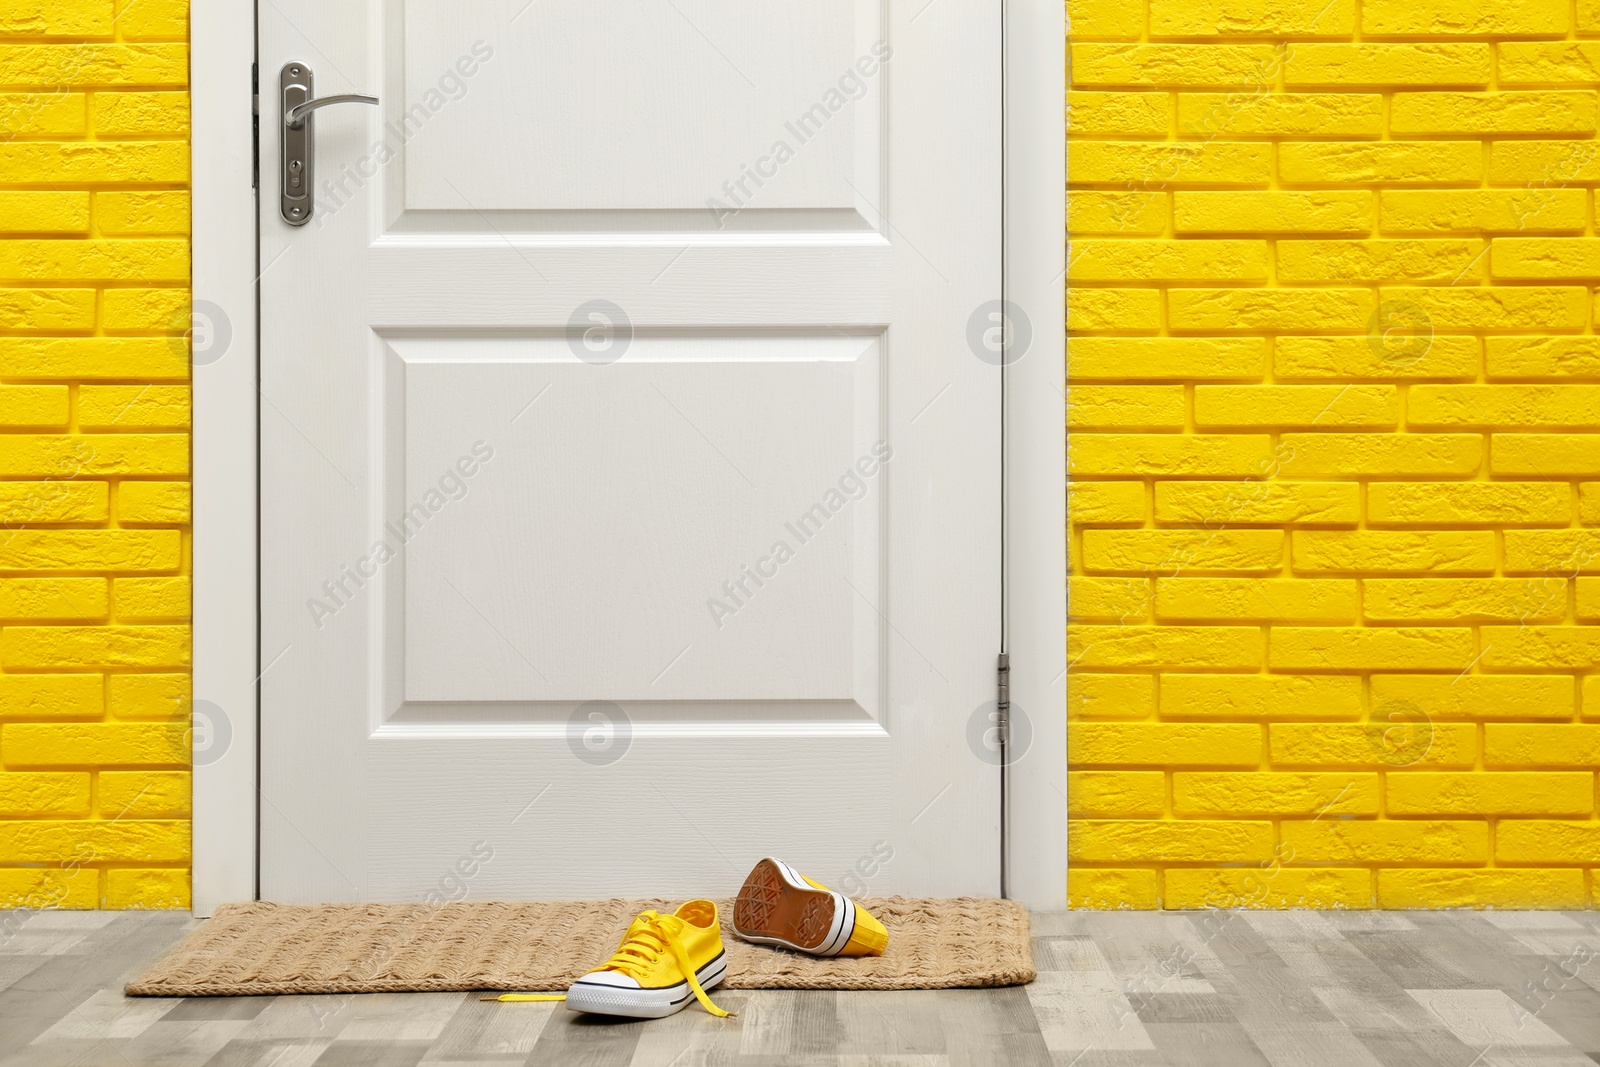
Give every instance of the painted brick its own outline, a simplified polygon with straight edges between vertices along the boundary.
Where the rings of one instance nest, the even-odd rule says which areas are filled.
[[[1469,0],[1366,0],[1362,9],[1361,30],[1364,35],[1385,36],[1484,36],[1507,37],[1530,36],[1563,36],[1572,25],[1568,6],[1560,0],[1504,0],[1492,5],[1482,5]]]
[[[1576,579],[1576,617],[1581,621],[1591,621],[1600,620],[1600,578],[1584,577]]]
[[[1162,766],[1171,764],[1252,767],[1259,762],[1262,750],[1261,728],[1252,724],[1073,722],[1068,729],[1068,757],[1071,765],[1077,767],[1110,766]]]
[[[1403,44],[1298,43],[1286,57],[1283,79],[1289,87],[1330,86],[1452,85],[1488,86],[1491,76],[1491,45],[1474,43],[1411,42]]]
[[[1144,9],[1142,4],[1130,4],[1114,0],[1067,0],[1067,17],[1071,33],[1075,39],[1096,38],[1113,38],[1136,39],[1142,35],[1144,26]]]
[[[1536,575],[1547,578],[1566,578],[1582,573],[1600,573],[1600,530],[1572,529],[1534,531],[1510,530],[1505,532],[1505,569],[1507,573]]]
[[[139,861],[181,863],[189,859],[189,828],[186,821],[85,821],[55,820],[0,822],[0,861],[11,863],[31,863],[54,862],[66,856],[91,854],[96,862],[118,862]]]
[[[1400,415],[1399,393],[1395,387],[1385,385],[1253,386],[1201,386],[1194,391],[1195,423],[1199,428],[1232,427],[1347,426],[1397,428]]]
[[[115,909],[186,909],[190,907],[188,871],[181,868],[157,868],[153,869],[113,868],[107,872],[105,907]]]
[[[30,577],[0,578],[0,618],[17,620],[32,619],[57,619],[69,621],[93,618],[104,618],[108,613],[107,581],[103,578]]]
[[[1361,289],[1296,289],[1197,288],[1171,290],[1168,295],[1169,323],[1174,330],[1211,330],[1234,333],[1302,329],[1348,330],[1365,328],[1375,306],[1372,292]]]
[[[1234,675],[1165,673],[1160,678],[1160,710],[1164,719],[1178,718],[1263,720],[1274,719],[1350,719],[1362,714],[1361,679],[1331,675]]]
[[[1073,381],[1119,380],[1142,381],[1259,378],[1264,372],[1267,360],[1267,344],[1261,338],[1196,338],[1087,337],[1072,339],[1068,345],[1068,374]],[[1069,407],[1075,401],[1069,395]]]
[[[187,48],[182,44],[124,45],[105,43],[35,44],[0,44],[0,86],[93,87],[142,86],[166,85],[180,88],[186,83],[188,63]]]
[[[1495,535],[1488,531],[1447,531],[1423,532],[1294,530],[1291,540],[1292,565],[1297,573],[1429,573],[1492,574],[1495,568]]]
[[[1486,362],[1488,377],[1492,379],[1551,379],[1600,378],[1600,337],[1492,337],[1487,339]]]
[[[94,909],[100,905],[98,886],[99,872],[93,868],[55,865],[47,868],[0,868],[0,906],[33,910],[61,909],[66,910]]]
[[[144,523],[177,524],[187,523],[190,518],[190,484],[185,482],[138,481],[120,483],[117,494],[117,509],[120,520],[125,523]]]
[[[1380,337],[1370,335],[1361,337],[1278,337],[1274,355],[1274,372],[1279,380],[1335,380],[1343,382],[1355,379],[1410,380],[1467,380],[1476,376],[1482,363],[1480,339],[1472,336],[1422,336],[1393,350]]]
[[[1588,317],[1588,293],[1581,287],[1396,287],[1382,290],[1382,300],[1403,302],[1422,311],[1436,329],[1471,329],[1494,330],[1582,328]]]
[[[1496,433],[1491,436],[1491,472],[1498,475],[1534,475],[1548,477],[1563,475],[1593,476],[1600,473],[1600,435],[1582,434],[1508,434]]]
[[[1378,871],[1378,907],[1398,909],[1463,907],[1513,909],[1576,909],[1590,906],[1581,869],[1513,870],[1459,870],[1396,869]]]
[[[1131,572],[1173,575],[1180,573],[1241,572],[1267,573],[1278,570],[1282,565],[1286,536],[1279,530],[1117,530],[1087,529],[1082,534],[1082,566],[1090,572]]]
[[[1164,136],[1170,124],[1171,102],[1167,93],[1078,91],[1067,93],[1066,127],[1074,134],[1114,134]]]
[[[1082,240],[1073,243],[1067,277],[1072,281],[1108,281],[1136,276],[1149,281],[1265,281],[1267,274],[1267,242],[1261,241],[1227,240],[1195,241],[1119,239],[1102,241]]]
[[[190,395],[187,385],[83,385],[78,388],[78,417],[80,428],[85,430],[150,429],[180,430],[189,427]]]
[[[1491,272],[1495,278],[1523,280],[1585,279],[1600,271],[1600,238],[1534,238],[1502,237],[1493,241],[1490,256]]]
[[[179,141],[129,142],[82,142],[67,144],[44,142],[14,142],[0,144],[0,183],[19,184],[33,180],[41,173],[55,173],[58,181],[70,183],[118,182],[123,183],[180,183],[188,180],[189,162],[188,145]],[[0,77],[3,73],[5,48],[0,45]]]
[[[1180,816],[1228,815],[1262,816],[1297,815],[1344,817],[1379,814],[1379,776],[1375,773],[1337,772],[1311,773],[1249,772],[1177,772],[1173,774],[1173,812]]]
[[[1075,576],[1068,579],[1068,603],[1069,619],[1108,621],[1144,621],[1149,612],[1151,596],[1148,580],[1131,578],[1096,578]]]
[[[1417,281],[1455,282],[1468,274],[1481,259],[1481,247],[1477,241],[1437,239],[1418,240],[1283,241],[1278,244],[1278,278],[1286,282]]]
[[[32,772],[0,771],[0,818],[27,818],[31,816],[48,815],[83,817],[89,815],[90,797],[90,775],[86,772]]]
[[[1225,477],[1258,475],[1270,469],[1270,438],[1263,434],[1210,435],[1142,434],[1085,434],[1075,442],[1068,455],[1069,474],[1077,476],[1144,474],[1159,476]],[[3,466],[4,449],[0,447],[0,470]]]
[[[37,386],[0,386],[0,425],[6,428],[21,427],[65,427],[69,417],[69,393],[66,386],[41,385]]]
[[[1165,523],[1203,523],[1209,526],[1251,524],[1356,525],[1360,516],[1359,487],[1353,483],[1236,480],[1223,482],[1157,482],[1155,489],[1155,521]]]
[[[17,529],[0,539],[0,571],[77,571],[84,570],[114,572],[175,570],[181,562],[179,534],[173,531],[95,530],[41,530]]]
[[[1174,193],[1173,208],[1174,231],[1178,233],[1222,233],[1263,232],[1301,235],[1319,233],[1366,233],[1375,227],[1375,195],[1365,190],[1329,190],[1300,192],[1264,191],[1181,192]]]
[[[1068,816],[1115,818],[1159,817],[1164,809],[1166,793],[1165,774],[1159,771],[1073,771],[1068,773]]]
[[[1483,155],[1478,143],[1462,141],[1397,141],[1376,143],[1336,142],[1286,142],[1279,145],[1278,174],[1287,183],[1327,185],[1478,183],[1483,177]]]
[[[114,674],[108,677],[109,711],[119,719],[156,719],[169,720],[181,714],[183,707],[190,698],[189,679],[187,675],[150,672],[131,674]]]
[[[1161,325],[1161,293],[1154,289],[1080,289],[1072,290],[1067,301],[1067,326],[1070,331],[1156,331]],[[4,351],[0,346],[0,358]]]
[[[1528,815],[1587,815],[1595,808],[1593,773],[1541,772],[1426,772],[1395,774],[1388,777],[1385,800],[1388,814],[1405,816],[1470,815],[1497,816]]]
[[[1502,91],[1490,93],[1452,92],[1408,92],[1395,94],[1391,101],[1390,130],[1396,134],[1429,134],[1592,133],[1596,130],[1597,94],[1586,91]]]
[[[0,482],[0,522],[12,527],[59,522],[104,522],[108,516],[108,488],[105,482],[71,481],[47,478],[39,481],[14,481]]]
[[[1327,579],[1191,578],[1160,578],[1156,582],[1155,607],[1157,620],[1212,619],[1239,621],[1282,622],[1305,621],[1354,623],[1357,616],[1358,585],[1352,580]]]
[[[1600,762],[1600,725],[1578,724],[1533,724],[1489,723],[1484,728],[1484,762],[1486,766],[1509,768],[1531,766],[1580,769],[1592,772]],[[1495,633],[1492,638],[1486,632],[1486,641],[1500,639],[1505,634]],[[1584,666],[1592,667],[1596,659],[1592,656]],[[1595,643],[1592,636],[1588,644],[1592,652]],[[1581,633],[1580,628],[1563,628]]]
[[[1068,718],[1092,718],[1141,719],[1153,715],[1156,708],[1156,679],[1147,675],[1085,673],[1075,668],[1067,674]]]
[[[1106,821],[1080,820],[1069,838],[1069,860],[1073,862],[1102,863],[1175,862],[1237,863],[1266,860],[1272,849],[1272,823],[1266,822],[1185,820],[1181,821]]]
[[[1216,668],[1246,670],[1259,669],[1263,660],[1263,641],[1259,627],[1218,627],[1079,625],[1068,628],[1068,660],[1078,668]]]
[[[1489,850],[1487,824],[1482,821],[1383,821],[1289,820],[1282,824],[1282,839],[1297,863],[1442,863],[1481,864],[1487,862]]]
[[[1321,6],[1296,3],[1291,0],[1150,0],[1150,32],[1152,37],[1321,36],[1347,36],[1355,31],[1355,0],[1334,0]]]
[[[1575,710],[1575,693],[1572,678],[1535,675],[1512,676],[1469,674],[1461,676],[1376,674],[1370,680],[1373,706],[1397,700],[1414,703],[1433,719],[1471,719],[1570,718]]]
[[[99,434],[88,436],[53,434],[0,434],[0,475],[16,477],[45,477],[60,474],[61,456],[77,456],[79,476],[161,474],[185,474],[188,470],[188,438],[182,435]]]
[[[88,231],[90,223],[89,196],[87,192],[65,191],[33,191],[12,190],[0,192],[0,233],[23,233],[83,234]],[[4,115],[5,101],[0,97],[0,116]]]
[[[42,338],[0,337],[0,377],[15,379],[54,379],[71,378],[93,380],[115,379],[182,380],[188,377],[189,365],[187,353],[169,338]]]
[[[1271,178],[1271,145],[1239,142],[1125,142],[1088,140],[1077,142],[1073,151],[1072,181],[1076,183],[1111,183],[1149,188],[1194,184],[1265,185]],[[5,178],[4,156],[0,153],[0,178]]]
[[[129,626],[107,627],[73,626],[10,626],[0,633],[0,665],[6,668],[161,667],[188,667],[189,661],[188,628],[183,626]],[[8,749],[8,762],[16,755]]]
[[[102,295],[100,319],[102,327],[107,333],[169,329],[174,337],[181,337],[188,328],[190,317],[189,291],[181,289],[111,289]]]
[[[1503,864],[1593,864],[1600,851],[1600,823],[1535,820],[1505,820],[1498,824],[1496,834],[1496,860]]]
[[[1187,401],[1183,385],[1104,385],[1100,386],[1082,385],[1073,387],[1068,404],[1067,413],[1069,430],[1108,429],[1139,430],[1182,430],[1186,419]]]
[[[101,232],[109,236],[136,235],[181,234],[187,232],[190,212],[189,193],[179,190],[157,191],[108,191],[95,193],[93,200],[95,220]]]
[[[1183,868],[1168,870],[1165,880],[1165,906],[1174,909],[1249,908],[1281,909],[1300,908],[1327,909],[1363,909],[1372,907],[1371,877],[1366,870],[1338,869],[1305,870],[1280,867],[1274,871],[1222,870]]]
[[[1482,464],[1482,437],[1474,434],[1442,434],[1298,433],[1284,433],[1279,440],[1285,456],[1279,469],[1285,477],[1395,476],[1464,476],[1474,474]]]
[[[1559,232],[1580,233],[1587,224],[1587,211],[1583,189],[1534,188],[1530,189],[1480,190],[1384,190],[1379,193],[1379,207],[1384,232],[1482,231],[1524,233]]]
[[[189,256],[187,243],[179,240],[99,240],[39,239],[0,241],[0,277],[35,280],[152,281],[187,282],[189,275]]]
[[[1107,869],[1074,867],[1068,871],[1067,888],[1067,907],[1072,908],[1151,910],[1161,908],[1161,876],[1159,872],[1143,869]]]
[[[1497,45],[1499,78],[1502,85],[1579,83],[1600,83],[1600,41],[1564,41],[1560,42],[1524,42]]]
[[[1509,578],[1382,579],[1370,578],[1364,581],[1364,618],[1377,622],[1431,622],[1454,623],[1493,622],[1559,622],[1565,616],[1566,602],[1564,588],[1559,598],[1552,595],[1556,589],[1530,588],[1531,579]]]
[[[1600,180],[1600,146],[1592,140],[1505,140],[1490,143],[1488,177],[1491,184],[1513,184],[1546,188],[1574,182]]]
[[[0,720],[58,719],[96,717],[104,712],[104,680],[100,675],[76,674],[26,674],[22,675],[0,675]]]
[[[8,767],[71,767],[86,764],[115,765],[182,765],[188,763],[188,743],[183,723],[12,723],[0,728],[0,742],[4,745]]]
[[[92,111],[92,119],[96,135],[100,137],[164,135],[179,135],[187,132],[189,125],[189,104],[187,92],[163,92],[95,93]],[[139,7],[157,0],[138,0]]]
[[[112,582],[117,617],[122,620],[188,619],[190,611],[191,592],[189,578],[182,576],[118,578]]]
[[[1385,669],[1397,670],[1464,669],[1471,665],[1476,652],[1471,631],[1458,628],[1376,628],[1278,627],[1273,629],[1269,662],[1272,669],[1310,670]]]
[[[91,289],[50,288],[46,289],[0,289],[0,329],[33,332],[92,328],[95,320],[95,291]]]
[[[1471,426],[1489,429],[1533,428],[1588,428],[1600,421],[1600,385],[1418,385],[1409,390],[1408,425],[1421,428]]]
[[[118,26],[125,39],[141,39],[156,38],[183,39],[187,33],[188,0],[119,0]]]
[[[1256,88],[1272,84],[1273,74],[1283,63],[1279,52],[1272,45],[1180,44],[1115,44],[1073,43],[1069,45],[1071,80],[1075,87],[1099,86],[1186,87],[1237,87]]]
[[[81,37],[110,36],[113,31],[113,0],[78,0],[42,5],[32,0],[3,0],[0,4],[0,35],[8,37]]]
[[[1091,235],[1149,236],[1161,234],[1165,230],[1167,215],[1167,194],[1151,192],[1121,192],[1098,190],[1077,190],[1067,198],[1068,229],[1075,235]]]
[[[1373,524],[1411,526],[1469,525],[1511,526],[1568,525],[1572,516],[1571,492],[1568,486],[1546,482],[1465,482],[1461,483],[1373,482],[1367,486],[1368,522]]]
[[[1145,492],[1142,484],[1131,482],[1073,482],[1068,485],[1068,521],[1074,524],[1095,523],[1143,523],[1146,513]],[[158,484],[154,483],[130,483],[135,484]]]
[[[106,770],[98,774],[100,815],[107,818],[186,818],[191,812],[191,782],[189,771],[168,771],[150,770],[114,771]]]
[[[1579,520],[1586,525],[1600,525],[1600,483],[1590,483],[1579,485]]]
[[[1283,768],[1356,767],[1378,769],[1436,768],[1472,768],[1476,758],[1476,725],[1460,723],[1431,723],[1402,715],[1395,720],[1384,717],[1369,723],[1272,723],[1269,727],[1270,754],[1274,766]]]
[[[1600,718],[1600,675],[1590,675],[1582,679],[1581,689],[1582,717],[1587,720]]]
[[[1382,97],[1378,94],[1331,94],[1207,93],[1193,92],[1179,95],[1177,109],[1177,133],[1244,136],[1379,136],[1382,131]]]

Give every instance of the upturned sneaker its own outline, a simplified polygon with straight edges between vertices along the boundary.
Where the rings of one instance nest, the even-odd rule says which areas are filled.
[[[769,857],[758,862],[745,881],[734,904],[733,929],[742,939],[758,944],[775,945],[819,956],[850,955],[882,955],[888,944],[888,932],[881,922],[847,897],[807,877],[780,860]]]
[[[568,1009],[590,1013],[641,1018],[662,1018],[682,1010],[691,999],[697,999],[707,1012],[723,1018],[731,1014],[712,1003],[706,991],[722,982],[728,968],[715,904],[708,899],[686,901],[673,915],[663,915],[651,909],[641,913],[632,921],[617,951],[607,962],[583,975],[569,987],[564,1000]]]

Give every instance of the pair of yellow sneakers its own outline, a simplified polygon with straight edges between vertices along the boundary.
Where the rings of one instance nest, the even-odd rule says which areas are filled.
[[[693,997],[711,1014],[724,1017],[730,1014],[713,1003],[707,992],[723,981],[727,968],[717,907],[710,899],[689,900],[670,915],[648,910],[634,918],[616,952],[607,962],[576,979],[565,995],[566,1006],[573,1011],[639,1018],[662,1018],[682,1010]],[[758,862],[742,886],[734,906],[733,927],[740,938],[758,944],[777,946],[816,955],[879,955],[887,948],[888,932],[880,921],[847,897],[807,877],[780,860],[768,857]]]

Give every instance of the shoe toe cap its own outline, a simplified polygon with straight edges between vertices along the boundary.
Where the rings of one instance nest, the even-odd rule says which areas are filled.
[[[577,981],[582,984],[633,990],[637,990],[642,988],[635,978],[617,971],[594,971],[584,975]]]

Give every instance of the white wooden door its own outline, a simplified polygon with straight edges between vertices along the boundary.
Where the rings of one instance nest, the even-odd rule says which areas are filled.
[[[994,894],[999,890],[999,771],[990,726],[1000,626],[1000,387],[987,308],[1001,296],[1000,0],[991,0],[278,0],[260,6],[261,246],[261,894],[280,902],[731,894],[756,858],[771,853],[859,893]],[[297,229],[279,218],[280,69],[291,62],[311,68],[316,95],[374,93],[380,106],[331,105],[313,118],[315,218]]]

